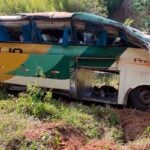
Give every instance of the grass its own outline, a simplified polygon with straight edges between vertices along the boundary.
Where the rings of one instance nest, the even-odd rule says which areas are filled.
[[[1,100],[0,103],[0,107],[2,112],[6,113],[17,112],[15,113],[21,114],[25,116],[32,116],[41,120],[54,121],[62,121],[65,123],[75,127],[79,129],[89,138],[100,138],[101,136],[100,124],[104,124],[107,126],[114,126],[118,123],[117,118],[113,112],[112,109],[99,106],[94,106],[94,105],[90,107],[88,106],[83,106],[82,104],[78,104],[74,103],[68,104],[61,101],[56,100],[52,99],[52,96],[51,91],[47,91],[45,95],[43,91],[40,91],[43,89],[38,88],[37,85],[32,86],[29,86],[27,93],[22,93],[18,98],[10,100]]]
[[[0,149],[5,149],[8,145],[8,143],[14,139],[22,138],[23,136],[23,132],[26,128],[27,126],[27,122],[28,122],[26,118],[25,118],[21,115],[16,113],[14,107],[15,109],[15,102],[12,101],[12,100],[2,101],[0,101]]]
[[[46,139],[42,141],[27,141],[24,138],[24,131],[34,124],[35,120],[39,120],[43,122],[62,122],[65,124],[70,125],[78,129],[86,136],[88,140],[95,139],[108,139],[113,140],[119,143],[123,142],[123,132],[119,125],[119,120],[115,112],[112,108],[108,107],[94,106],[96,105],[88,106],[84,105],[75,103],[66,103],[60,100],[56,100],[52,98],[52,94],[51,91],[44,91],[36,86],[29,86],[27,93],[23,93],[18,96],[20,97],[15,98],[11,96],[6,93],[0,93],[0,149],[9,149],[13,147],[14,143],[20,148],[17,149],[36,149],[41,146],[41,143],[51,140],[57,145],[60,142],[58,136],[54,137],[50,135],[45,134],[42,139]],[[145,131],[146,136],[149,136],[150,130],[148,126]],[[30,117],[35,118],[31,122]]]
[[[75,107],[74,104],[69,105],[62,102],[59,102],[59,105],[58,102],[56,100],[52,100],[52,102],[40,102],[32,103],[32,101],[27,100],[21,101],[23,100],[19,100],[18,102],[17,100],[16,108],[17,112],[24,114],[30,115],[35,117],[41,120],[54,121],[62,121],[67,124],[71,125],[83,131],[85,135],[86,135],[90,138],[95,138],[99,137],[100,131],[99,133],[98,122],[93,114],[89,114],[85,112],[85,111],[78,107]]]
[[[1,124],[0,125],[0,145],[1,145],[0,149],[3,149],[7,147],[11,146],[11,148],[14,143],[19,143],[18,146],[27,147],[27,141],[24,141],[24,136],[23,134],[26,129],[30,127],[30,123],[29,122],[28,117],[32,116],[42,121],[52,122],[56,121],[60,121],[77,128],[83,132],[85,136],[89,139],[97,138],[98,139],[102,136],[102,132],[100,126],[105,124],[105,126],[109,126],[108,120],[109,116],[110,108],[103,108],[99,107],[99,111],[97,106],[92,106],[92,110],[91,108],[87,106],[83,106],[82,104],[76,104],[72,103],[70,104],[66,104],[66,103],[54,100],[51,100],[51,102],[44,102],[38,101],[34,103],[29,99],[25,98],[25,95],[21,96],[21,97],[14,99],[1,100],[0,103],[0,115],[1,113],[0,120]],[[40,146],[39,142],[32,141],[32,143],[29,147],[35,149]],[[106,116],[107,113],[107,118]]]
[[[113,111],[113,110],[108,107],[105,108],[100,106],[95,106],[93,105],[92,107],[86,106],[81,105],[83,104],[78,104],[74,103],[68,104],[64,102],[52,99],[52,96],[51,91],[47,91],[46,90],[45,95],[43,90],[37,87],[37,85],[33,85],[35,86],[29,86],[29,87],[26,93],[21,94],[17,100],[16,109],[18,113],[20,113],[30,115],[35,117],[41,120],[53,121],[56,120],[62,121],[79,129],[89,138],[97,138],[101,137],[101,132],[100,127],[99,129],[100,124],[104,124],[107,126],[114,126],[118,124],[118,120],[117,116]]]

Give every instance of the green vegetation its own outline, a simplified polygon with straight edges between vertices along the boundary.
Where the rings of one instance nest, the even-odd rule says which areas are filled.
[[[52,11],[72,11],[70,12],[79,11],[84,11],[96,13],[99,12],[98,14],[105,15],[105,11],[103,12],[106,8],[106,6],[102,4],[105,2],[98,0],[94,2],[90,0],[80,0],[82,1],[74,0],[43,0],[37,0],[39,1],[33,0],[11,0],[13,1],[5,0],[1,0],[0,3],[0,10],[1,14],[7,14],[11,15],[20,12],[35,12]]]
[[[123,0],[94,0],[96,1],[88,0],[79,0],[81,1],[75,0],[43,0],[37,0],[39,1],[33,0],[11,0],[13,1],[7,0],[0,0],[0,13],[10,15],[15,14],[19,12],[32,12],[57,11],[70,11],[68,12],[82,11],[96,14],[104,16],[106,16],[106,17],[115,11],[120,5],[120,2]]]
[[[1,112],[0,120],[1,124],[0,125],[0,143],[8,143],[4,146],[14,145],[12,143],[18,141],[19,145],[26,147],[28,142],[24,138],[23,133],[27,126],[28,122],[28,117],[32,116],[33,117],[42,120],[40,121],[53,122],[58,122],[60,121],[66,124],[77,128],[89,139],[102,137],[102,132],[100,128],[101,125],[106,126],[106,128],[110,128],[116,126],[118,123],[118,119],[116,115],[112,109],[108,107],[105,108],[100,106],[84,106],[81,104],[72,103],[70,104],[57,100],[52,99],[52,95],[51,91],[45,91],[39,87],[35,84],[34,86],[28,86],[28,89],[26,93],[21,93],[18,98],[11,98],[6,96],[5,99],[0,101],[0,114]],[[40,140],[45,139],[42,143],[51,140],[54,145],[59,145],[59,134],[51,135],[45,133]],[[30,148],[38,147],[40,143],[34,142],[30,143]],[[0,97],[3,98],[5,97]]]
[[[134,22],[135,21],[129,18],[127,18],[124,23],[124,25],[129,26],[131,26]]]
[[[17,97],[8,96],[7,93],[1,92],[0,103],[0,139],[0,149],[19,149],[27,149],[31,150],[40,149],[58,149],[62,142],[62,133],[66,134],[68,129],[69,137],[72,130],[74,134],[78,134],[77,130],[86,137],[86,142],[93,139],[105,139],[112,140],[118,143],[123,143],[124,139],[123,131],[119,123],[118,114],[117,116],[116,111],[109,107],[95,106],[97,105],[88,106],[76,103],[70,103],[64,102],[60,100],[56,100],[52,98],[52,92],[44,90],[40,88],[39,88],[37,84],[28,86],[27,92],[21,94]],[[28,139],[26,135],[26,131],[30,131],[31,137],[35,135],[39,132],[41,138],[33,139]],[[54,124],[59,122],[61,125],[53,131],[53,127],[46,127],[45,124]],[[144,132],[145,138],[149,137],[149,127],[147,127]],[[48,128],[52,129],[51,133]],[[40,127],[37,126],[40,125]]]
[[[15,112],[16,106],[16,101],[10,100],[2,100],[1,98],[0,105],[0,144],[0,149],[4,149],[8,147],[9,147],[10,142],[15,139],[19,139],[23,137],[23,132],[26,128],[28,120],[23,117],[23,116],[18,114]],[[17,145],[16,146],[17,148]]]
[[[147,127],[146,127],[145,131],[145,135],[149,137],[150,137],[150,126],[149,126]]]
[[[119,129],[115,128],[114,128],[112,133],[112,137],[117,141],[122,142],[123,140],[123,131]]]
[[[105,6],[106,4],[108,11],[109,9],[109,15],[110,15],[118,9],[120,5],[123,0],[105,0]]]
[[[140,27],[147,32],[150,32],[150,14],[149,16],[150,8],[150,1],[148,0],[142,0],[144,1],[138,0],[132,0],[132,6],[135,11],[136,11],[137,17],[137,21],[139,22],[137,22]]]
[[[105,122],[106,124],[110,126],[114,126],[118,123],[118,119],[116,115],[113,111],[113,110],[109,108],[105,108],[97,106],[92,106],[91,108],[87,106],[83,106],[82,104],[69,104],[59,101],[52,99],[52,95],[50,91],[45,91],[45,92],[36,85],[32,86],[28,86],[28,88],[27,93],[20,94],[19,98],[17,100],[16,108],[17,112],[24,114],[30,115],[42,120],[45,119],[50,121],[59,120],[60,120],[66,123],[74,126],[78,128],[84,132],[84,134],[90,138],[97,138],[101,136],[100,134],[99,127],[98,128],[99,121]],[[43,94],[46,93],[45,95]]]

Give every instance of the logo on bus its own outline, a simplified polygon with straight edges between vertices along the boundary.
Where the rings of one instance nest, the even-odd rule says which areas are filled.
[[[145,60],[140,58],[135,58],[134,61],[135,64],[141,65],[150,66],[150,61],[149,60]]]
[[[9,48],[9,53],[23,53],[23,50],[20,48]]]
[[[7,52],[8,51],[10,53],[23,53],[23,50],[20,48],[8,48]],[[4,49],[0,48],[0,52],[3,52],[3,50]]]

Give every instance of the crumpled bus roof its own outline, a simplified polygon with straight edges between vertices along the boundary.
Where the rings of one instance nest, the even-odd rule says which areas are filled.
[[[106,18],[101,16],[93,15],[95,14],[83,13],[75,13],[73,17],[73,18],[81,20],[95,23],[104,25],[105,27],[105,25],[112,26],[116,27],[124,32],[125,34],[131,41],[132,42],[136,45],[141,46],[139,47],[143,47],[146,48],[150,53],[150,35],[148,35],[141,31],[131,27],[123,25],[123,24],[118,22],[111,19]]]
[[[101,16],[98,16],[93,14],[78,12],[71,13],[67,12],[45,12],[43,13],[18,13],[18,16],[2,16],[0,17],[0,21],[5,20],[20,20],[27,19],[32,17],[39,18],[56,19],[66,19],[79,20],[87,22],[95,23],[96,24],[100,24],[103,26],[111,26],[117,28],[117,29],[122,31],[129,40],[136,45],[147,49],[150,53],[150,35],[148,35],[134,28],[126,26],[121,23],[118,22],[111,19],[106,18]]]

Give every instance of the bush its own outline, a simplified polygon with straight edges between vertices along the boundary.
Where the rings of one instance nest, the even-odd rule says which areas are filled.
[[[34,116],[40,119],[47,118],[50,120],[53,119],[59,119],[59,111],[55,106],[48,103],[44,103],[40,102],[36,104],[33,106],[33,112],[32,112]]]
[[[18,101],[17,106],[17,112],[29,115],[32,115],[37,118],[42,119],[58,119],[59,117],[59,111],[55,106],[50,104],[51,103],[45,103],[41,102],[33,103],[31,101],[27,100],[25,101]]]
[[[109,125],[111,126],[115,126],[119,124],[119,120],[117,114],[116,113],[112,111],[109,116],[108,119]]]
[[[112,135],[112,136],[114,139],[115,140],[119,142],[122,142],[123,140],[123,131],[119,129],[115,128],[114,129]]]
[[[28,85],[27,89],[27,93],[21,93],[19,96],[17,106],[17,111],[20,113],[28,114],[29,115],[33,115],[33,116],[38,118],[41,119],[49,118],[50,119],[58,119],[59,115],[58,116],[59,112],[58,109],[52,104],[49,102],[48,104],[48,101],[51,101],[52,97],[52,93],[51,91],[47,91],[47,92],[43,89],[39,88],[37,84],[36,83],[33,85]],[[47,102],[44,102],[45,101]]]
[[[0,103],[0,110],[4,113],[11,113],[15,111],[16,109],[16,101],[15,100],[11,101],[13,100],[1,100]]]
[[[24,99],[19,99],[17,102],[16,109],[18,113],[24,113],[22,114],[32,115],[32,102]]]

